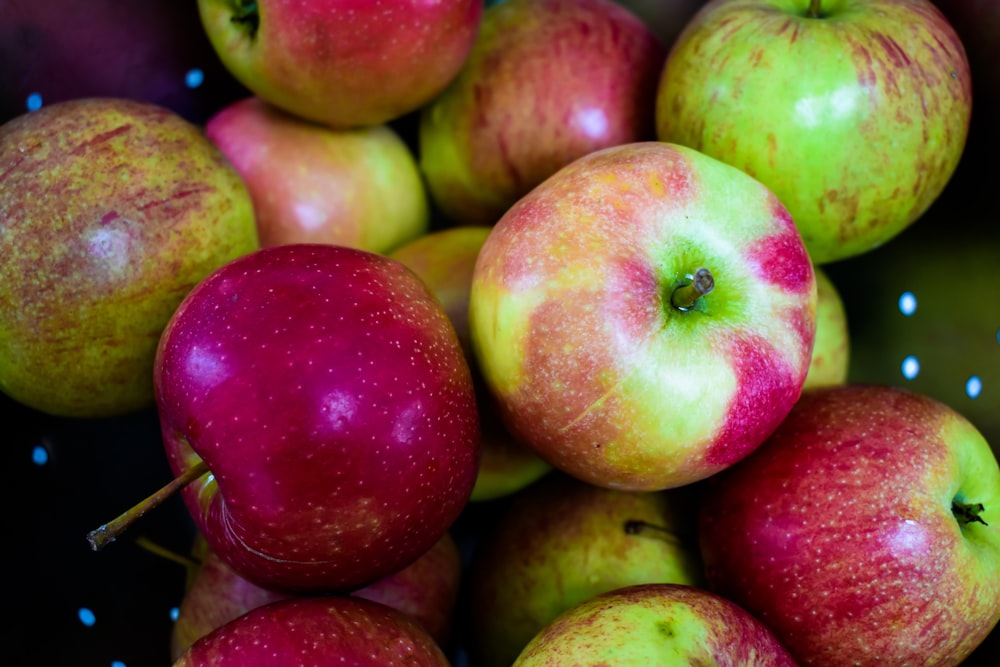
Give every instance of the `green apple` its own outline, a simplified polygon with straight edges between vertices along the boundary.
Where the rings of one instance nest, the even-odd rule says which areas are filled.
[[[217,266],[259,247],[251,200],[242,179],[198,127],[169,110],[146,103],[114,98],[91,98],[51,104],[0,125],[0,387],[3,392],[40,411],[72,417],[111,416],[153,405],[153,364],[157,342],[166,323],[185,295]]]
[[[514,667],[644,667],[694,667],[702,665],[720,667],[795,667],[795,662],[766,626],[737,605],[702,588],[673,584],[647,584],[627,587],[606,593],[573,607],[547,626],[534,638],[514,663]]]
[[[815,340],[808,372],[803,387],[808,388],[843,384],[847,382],[850,359],[850,334],[845,306],[837,287],[822,268],[814,267],[817,284],[817,299]]]
[[[712,0],[687,26],[664,64],[656,106],[658,138],[690,146],[748,172],[774,191],[792,214],[815,264],[823,264],[867,252],[891,239],[917,219],[940,194],[956,168],[965,145],[971,116],[972,85],[966,52],[951,25],[928,0]]]
[[[702,480],[747,456],[774,430],[800,395],[809,366],[815,335],[816,282],[811,262],[792,219],[773,193],[743,172],[689,148],[658,142],[638,142],[596,151],[563,168],[516,203],[492,229],[477,259],[469,302],[469,324],[474,353],[507,428],[553,466],[594,485],[633,490],[663,489]]]
[[[464,349],[474,377],[480,418],[480,460],[477,477],[470,501],[492,500],[509,495],[527,486],[547,473],[552,468],[530,449],[515,439],[504,426],[498,414],[495,402],[482,384],[469,339],[468,306],[473,272],[478,254],[490,231],[488,226],[457,226],[432,232],[405,244],[389,255],[416,273],[438,298],[452,322]]]
[[[628,585],[646,583],[699,584],[703,579],[692,520],[696,513],[694,498],[677,490],[669,492],[631,492],[599,488],[556,472],[513,496],[494,526],[477,543],[466,578],[471,618],[470,655],[479,667],[508,667],[534,635],[564,611],[599,594]]]

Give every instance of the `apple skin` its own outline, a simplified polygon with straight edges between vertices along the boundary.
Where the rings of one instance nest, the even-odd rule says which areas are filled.
[[[570,609],[548,625],[533,639],[514,663],[514,667],[598,667],[611,664],[618,667],[715,665],[719,667],[796,667],[795,662],[765,625],[731,602],[701,588],[669,583],[630,586],[597,596]]]
[[[261,246],[289,243],[324,243],[339,244],[382,253],[426,233],[429,223],[429,206],[423,180],[410,149],[391,127],[383,125],[347,130],[336,130],[294,117],[254,96],[232,103],[207,121],[205,135],[223,152],[244,179],[253,200]]]
[[[38,93],[43,104],[93,97],[127,98],[156,104],[174,111],[192,123],[201,124],[218,109],[247,93],[222,65],[204,33],[195,3],[172,0],[151,0],[123,3],[116,0],[4,0],[0,40],[0,123],[26,112],[28,97]],[[193,87],[186,82],[190,71],[200,69],[204,82]]]
[[[470,499],[474,502],[493,500],[510,495],[534,482],[551,470],[551,466],[511,435],[503,425],[496,404],[482,383],[469,338],[468,305],[476,259],[490,231],[488,226],[457,226],[434,231],[405,244],[389,254],[415,272],[438,298],[452,322],[461,341],[474,377],[481,428],[481,453],[479,471]]]
[[[651,583],[701,584],[702,572],[693,525],[687,518],[697,515],[693,499],[676,492],[627,492],[596,487],[555,472],[514,496],[494,525],[476,545],[466,579],[471,619],[470,654],[478,667],[508,667],[537,633],[564,611],[599,594],[632,584]],[[634,522],[644,522],[638,533],[627,529]]]
[[[823,0],[823,18],[807,18],[805,1],[773,0],[713,0],[702,9],[678,39],[663,68],[656,106],[658,139],[692,147],[746,171],[773,190],[792,214],[815,264],[824,264],[865,253],[892,239],[923,214],[944,189],[960,161],[969,130],[972,94],[969,64],[963,47],[951,25],[928,0]]]
[[[808,372],[803,386],[803,390],[817,387],[839,385],[845,384],[848,380],[850,365],[850,331],[846,310],[838,288],[822,268],[814,266],[817,285],[816,327],[814,344]]]
[[[61,416],[92,418],[124,414],[154,405],[152,373],[157,340],[175,308],[194,285],[224,262],[258,249],[252,202],[241,178],[199,128],[168,109],[141,102],[115,98],[91,98],[54,103],[0,125],[0,353],[0,391],[39,411]]]
[[[911,664],[958,665],[989,633],[1000,618],[1000,470],[987,442],[963,416],[934,399],[892,386],[855,384],[807,390],[770,440],[742,462],[705,483],[698,531],[709,586],[764,621],[803,666],[817,665],[826,667]],[[983,503],[982,523],[957,521],[954,502]]]
[[[493,228],[477,259],[469,301],[469,323],[473,349],[487,386],[497,400],[503,421],[513,434],[555,467],[594,485],[631,490],[655,490],[684,485],[712,475],[748,455],[776,428],[799,395],[809,366],[815,333],[816,284],[813,267],[794,224],[776,196],[744,173],[688,148],[658,142],[640,142],[596,151],[568,165],[515,204]],[[715,275],[715,288],[685,312],[671,306],[672,291],[703,265]]]
[[[192,291],[173,315],[160,341],[154,373],[164,444],[172,470],[177,476],[203,460],[210,472],[181,489],[184,501],[210,548],[245,578],[265,588],[300,593],[351,591],[401,569],[427,551],[448,529],[468,500],[478,467],[478,420],[471,374],[453,327],[434,296],[403,264],[371,252],[324,244],[291,244],[262,249],[219,268]]]
[[[402,570],[351,593],[355,596],[381,603],[408,614],[422,625],[441,647],[451,641],[452,615],[457,599],[462,567],[457,545],[451,535],[446,533],[429,551]],[[171,660],[175,661],[192,644],[215,629],[253,609],[278,600],[295,596],[260,587],[242,577],[209,549],[205,553],[194,577],[182,599],[170,638]]]
[[[174,663],[174,667],[211,667],[284,664],[307,665],[344,664],[359,667],[385,667],[405,665],[409,667],[449,667],[449,662],[439,646],[418,623],[403,613],[379,603],[354,597],[324,596],[280,600],[257,608],[217,629],[199,640]]]
[[[491,225],[521,196],[565,164],[592,151],[614,145],[654,138],[653,116],[658,78],[666,53],[649,28],[635,16],[610,0],[509,0],[486,9],[479,36],[463,68],[451,85],[421,110],[418,136],[420,163],[433,199],[444,214],[456,224]]]
[[[482,0],[315,0],[290,2],[286,0],[197,0],[203,27],[220,59],[236,79],[261,98],[297,116],[337,128],[379,125],[416,110],[438,94],[457,74],[476,39],[483,12]],[[245,7],[252,14],[243,17]]]

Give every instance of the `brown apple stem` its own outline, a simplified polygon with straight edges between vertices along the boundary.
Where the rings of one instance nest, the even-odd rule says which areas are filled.
[[[630,519],[625,522],[623,527],[626,534],[631,535],[646,535],[653,534],[660,539],[675,544],[679,544],[680,540],[666,527],[639,519]]]
[[[807,18],[822,18],[821,6],[822,0],[811,0],[808,8],[806,14]]]
[[[199,461],[196,465],[185,471],[179,476],[151,495],[130,508],[108,523],[104,524],[87,534],[87,539],[93,551],[98,551],[118,538],[130,525],[173,495],[177,491],[201,476],[209,472],[207,465],[204,461]]]
[[[184,556],[159,545],[145,537],[140,537],[136,538],[135,543],[142,548],[156,555],[180,565],[186,568],[196,568],[200,566],[199,562],[190,557]]]
[[[710,293],[714,288],[714,278],[708,268],[703,267],[698,269],[690,278],[690,282],[681,285],[673,290],[670,300],[672,306],[681,311],[687,311],[693,308],[699,298]]]
[[[953,514],[962,526],[975,522],[988,525],[980,515],[985,509],[983,503],[966,503],[953,501],[952,506]]]

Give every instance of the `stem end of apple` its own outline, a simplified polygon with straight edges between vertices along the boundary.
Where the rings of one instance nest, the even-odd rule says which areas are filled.
[[[683,312],[691,310],[699,299],[713,291],[715,285],[714,278],[709,269],[702,267],[687,278],[691,281],[676,287],[671,294],[670,301],[672,307]]]
[[[981,517],[981,513],[985,510],[983,503],[967,503],[956,500],[952,502],[952,512],[962,527],[970,523],[980,523],[985,526],[989,524]]]

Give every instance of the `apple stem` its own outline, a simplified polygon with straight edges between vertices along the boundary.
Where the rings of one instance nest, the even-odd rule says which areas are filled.
[[[192,558],[184,556],[162,546],[145,537],[140,537],[136,538],[135,543],[142,548],[156,555],[190,569],[199,567],[199,562]]]
[[[158,506],[181,488],[209,472],[207,465],[204,461],[199,461],[196,465],[186,470],[182,474],[148,497],[124,512],[113,520],[99,527],[87,534],[87,540],[93,550],[98,551],[118,538],[129,526],[148,512]]]
[[[984,525],[988,525],[980,515],[985,509],[983,503],[966,503],[953,501],[952,506],[953,513],[961,525],[966,525],[970,523],[977,522]]]
[[[822,18],[822,14],[821,9],[822,0],[811,0],[808,8],[806,14],[807,18]]]
[[[699,298],[710,293],[714,288],[714,278],[708,268],[703,267],[698,269],[693,275],[688,276],[690,282],[681,285],[674,289],[671,295],[670,302],[674,308],[685,312],[693,308]]]
[[[626,534],[631,535],[641,535],[653,533],[665,541],[675,544],[679,544],[680,540],[666,527],[639,519],[630,519],[625,522],[623,527]]]

